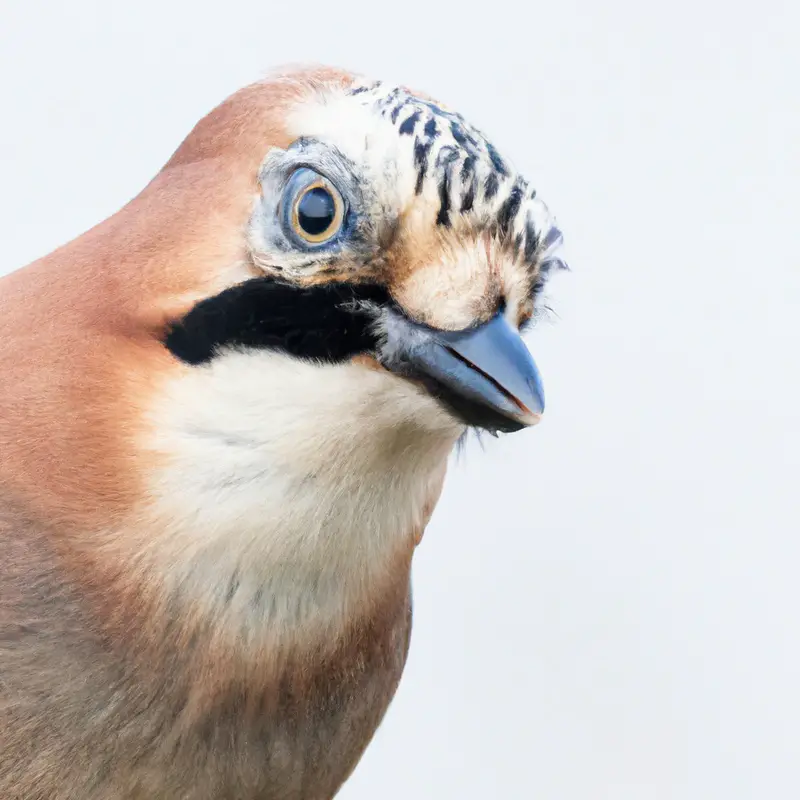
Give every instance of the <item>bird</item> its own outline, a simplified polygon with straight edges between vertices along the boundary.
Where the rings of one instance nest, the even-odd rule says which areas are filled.
[[[108,800],[148,798],[191,800],[331,800],[354,771],[394,696],[408,653],[412,617],[410,585],[412,559],[442,491],[450,456],[469,431],[509,434],[535,425],[544,413],[544,384],[523,332],[537,320],[544,288],[553,272],[566,268],[561,230],[534,188],[477,127],[429,95],[332,66],[284,67],[235,92],[198,121],[153,179],[120,210],[57,250],[0,278],[0,796],[8,800]]]

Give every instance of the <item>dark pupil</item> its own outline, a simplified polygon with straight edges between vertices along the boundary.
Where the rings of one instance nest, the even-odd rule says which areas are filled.
[[[298,222],[303,231],[312,236],[317,236],[326,232],[334,222],[336,210],[334,200],[331,194],[326,188],[316,187],[307,191],[300,200],[297,208]]]

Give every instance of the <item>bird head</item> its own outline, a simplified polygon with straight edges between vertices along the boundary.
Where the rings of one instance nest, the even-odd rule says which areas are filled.
[[[468,427],[511,432],[536,423],[545,408],[541,378],[519,332],[531,319],[548,274],[561,267],[561,235],[535,190],[481,132],[458,114],[420,94],[334,70],[320,69],[285,73],[240,90],[201,120],[154,179],[125,208],[78,239],[4,280],[0,289],[0,331],[6,343],[2,365],[8,380],[1,396],[0,476],[53,518],[80,519],[82,528],[107,531],[110,543],[130,556],[159,558],[175,574],[200,586],[230,556],[228,573],[242,583],[243,564],[264,564],[260,579],[278,580],[275,564],[298,586],[292,564],[312,569],[317,589],[337,567],[376,563],[372,555],[419,525],[451,447]]]
[[[319,364],[361,363],[360,370],[379,369],[387,372],[387,385],[429,400],[420,425],[474,426],[492,431],[514,431],[538,422],[545,405],[539,372],[518,331],[531,320],[537,297],[551,269],[564,266],[559,256],[561,235],[537,193],[481,133],[458,114],[399,87],[355,79],[346,83],[309,81],[301,95],[284,109],[283,130],[287,145],[269,147],[256,173],[253,207],[243,231],[250,270],[249,277],[197,303],[170,326],[164,341],[171,352],[189,365],[206,364],[231,349],[278,352],[307,363],[310,376]],[[357,370],[340,413],[359,391]],[[323,372],[313,393],[327,393]],[[414,390],[389,376],[400,376]]]

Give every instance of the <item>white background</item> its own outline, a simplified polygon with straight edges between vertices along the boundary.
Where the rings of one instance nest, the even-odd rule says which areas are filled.
[[[106,217],[141,189],[200,117],[230,92],[279,63],[324,61],[416,87],[443,99],[481,127],[533,182],[560,220],[573,270],[551,285],[556,320],[536,328],[529,341],[545,378],[548,406],[544,423],[532,431],[470,447],[455,466],[415,564],[416,621],[409,667],[385,722],[342,796],[346,800],[428,798],[755,799],[800,797],[800,573],[798,373],[800,286],[797,219],[800,208],[800,12],[794,2],[636,2],[629,0],[490,3],[398,2],[221,2],[0,0],[0,273],[24,264]]]

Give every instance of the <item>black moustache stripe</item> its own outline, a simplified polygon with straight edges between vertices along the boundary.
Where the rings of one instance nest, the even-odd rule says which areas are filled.
[[[224,347],[266,348],[281,351],[293,356],[336,363],[375,350],[376,342],[372,327],[372,317],[358,306],[364,301],[385,305],[393,303],[386,288],[373,284],[329,283],[308,287],[301,287],[267,278],[256,278],[230,288],[197,304],[182,318],[171,324],[164,337],[164,344],[176,357],[189,364],[201,364],[209,361]]]

